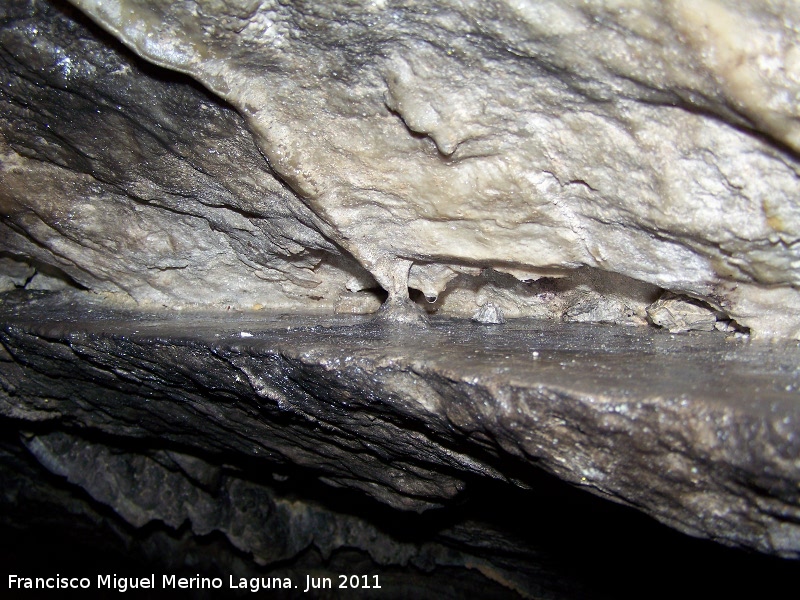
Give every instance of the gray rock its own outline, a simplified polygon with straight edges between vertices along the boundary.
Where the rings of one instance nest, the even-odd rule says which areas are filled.
[[[325,484],[357,490],[393,507],[419,511],[450,504],[474,478],[530,486],[541,469],[592,493],[632,506],[685,533],[784,557],[800,557],[799,439],[797,435],[800,350],[794,344],[762,344],[715,332],[675,336],[653,329],[514,319],[497,330],[462,320],[434,318],[429,328],[395,327],[353,317],[323,318],[232,316],[225,320],[199,316],[110,312],[100,304],[79,304],[65,296],[27,296],[2,302],[0,341],[7,352],[0,362],[0,412],[7,418],[58,425],[65,423],[124,439],[156,439],[194,455],[235,456],[239,462],[280,471],[282,465],[314,470]],[[138,523],[153,515],[120,503],[131,494],[97,490],[97,495],[120,505],[120,512]],[[31,446],[53,471],[67,473],[54,461],[62,452],[41,452]],[[195,481],[213,481],[200,471]]]
[[[485,324],[502,324],[506,322],[504,315],[500,307],[492,303],[487,303],[478,308],[471,320]]]
[[[535,488],[543,471],[594,494],[635,508],[682,532],[781,557],[800,558],[799,348],[779,339],[800,336],[800,219],[797,6],[776,1],[476,2],[148,2],[73,0],[80,10],[44,0],[11,0],[0,6],[0,288],[0,349],[0,429],[30,428],[24,444],[40,463],[134,526],[190,527],[197,536],[216,532],[263,562],[293,560],[311,543],[324,556],[355,545],[381,564],[471,567],[535,596],[535,575],[515,576],[536,551],[515,555],[513,541],[484,526],[452,527],[433,547],[397,542],[372,524],[285,497],[247,479],[254,470],[272,473],[277,484],[296,471],[407,512],[452,507],[476,481]],[[5,506],[18,507],[29,499],[12,473],[1,485]],[[481,562],[480,544],[515,561]],[[374,321],[342,314],[377,311],[383,297],[389,295]],[[88,523],[107,523],[95,508],[83,508]],[[65,507],[84,506],[64,491],[57,500]],[[38,491],[49,494],[44,476],[29,474]],[[744,339],[747,327],[775,344]],[[69,286],[91,293],[36,293]],[[649,322],[669,330],[618,327]],[[163,305],[186,313],[153,312]]]
[[[369,310],[377,300],[369,293],[348,292],[348,281],[361,282],[357,289],[374,287],[371,277],[319,233],[315,217],[277,177],[257,148],[243,120],[235,111],[189,79],[156,68],[136,58],[75,11],[44,1],[15,0],[0,7],[0,105],[0,172],[1,192],[0,251],[50,268],[52,273],[113,300],[180,307],[203,305],[213,309],[320,307],[332,313],[341,300],[349,311]]]
[[[587,594],[578,583],[565,581],[562,574],[543,565],[531,548],[516,545],[480,522],[463,522],[421,542],[397,539],[358,515],[335,510],[243,476],[240,469],[212,465],[195,456],[180,455],[181,466],[176,466],[174,451],[131,449],[94,442],[73,434],[57,432],[21,435],[25,445],[52,471],[46,472],[17,440],[9,439],[5,430],[0,433],[0,521],[4,549],[13,548],[13,558],[5,564],[11,569],[19,566],[23,572],[42,563],[42,545],[47,545],[47,560],[63,573],[76,564],[85,575],[97,569],[114,569],[122,577],[155,573],[160,588],[162,575],[187,572],[223,579],[226,589],[230,578],[291,577],[300,587],[292,597],[299,597],[308,573],[369,573],[371,585],[376,574],[385,596],[459,599],[480,588],[482,598],[518,597],[508,587],[535,591],[543,599]],[[517,555],[492,562],[486,559],[486,546],[474,542],[480,534],[494,537],[494,547]],[[200,470],[216,473],[215,482],[200,489],[182,468],[190,460],[195,474]],[[140,521],[144,516],[147,527],[135,530],[118,515]],[[170,528],[164,521],[179,521],[180,528]],[[494,577],[484,576],[473,568],[477,567]],[[34,555],[22,563],[20,555]],[[202,531],[218,535],[198,535]]]
[[[48,291],[57,291],[71,288],[70,282],[65,280],[61,277],[49,275],[38,271],[30,280],[25,287],[29,290]]]
[[[38,0],[13,0],[2,6],[0,148],[1,207],[0,250],[62,272],[61,278],[113,300],[182,308],[297,310],[354,313],[378,310],[380,287],[392,297],[385,310],[419,323],[419,313],[407,309],[409,287],[438,302],[430,310],[469,318],[478,306],[492,301],[508,315],[645,324],[642,300],[624,297],[637,285],[689,294],[760,336],[800,336],[798,170],[797,86],[797,9],[791,3],[746,1],[575,3],[565,1],[349,3],[303,4],[77,0],[73,2],[135,52],[171,72],[148,65],[72,11]],[[596,288],[578,302],[529,294],[524,282],[575,275],[592,270]],[[479,279],[487,269],[509,274],[523,284],[492,290]]]
[[[34,274],[36,270],[25,262],[8,257],[0,256],[0,292],[10,291],[20,287],[24,287]]]

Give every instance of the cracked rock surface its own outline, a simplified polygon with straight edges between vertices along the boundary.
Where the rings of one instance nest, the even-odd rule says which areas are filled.
[[[303,306],[308,312],[321,297],[334,296],[347,304],[347,281],[364,281],[363,288],[374,284],[367,273],[314,230],[312,213],[279,181],[259,151],[239,114],[188,79],[166,73],[128,54],[68,5],[61,3],[13,1],[0,7],[0,168],[2,220],[0,224],[0,280],[22,285],[16,272],[30,264],[46,274],[48,268],[79,287],[143,303],[172,306],[203,305],[224,311],[227,306],[266,308]]]
[[[153,572],[216,576],[228,582],[229,578],[289,577],[303,583],[308,573],[358,572],[377,574],[387,597],[460,598],[479,588],[485,598],[521,597],[513,588],[523,591],[539,589],[544,597],[559,598],[583,593],[581,587],[536,561],[536,550],[494,533],[494,548],[511,550],[510,555],[493,564],[480,556],[480,538],[487,530],[487,525],[466,520],[454,527],[443,527],[422,542],[388,533],[358,515],[331,508],[285,489],[274,474],[272,481],[240,477],[242,471],[175,452],[93,442],[77,435],[60,432],[26,432],[19,441],[5,429],[0,435],[0,532],[0,554],[7,572],[47,574],[50,569],[80,571],[109,569],[123,576],[148,576]],[[208,598],[220,595],[194,591],[190,597]],[[300,597],[300,591],[292,595],[273,592],[281,597]],[[198,474],[213,475],[201,483]]]
[[[797,51],[800,10],[794,3],[703,0],[598,2],[544,1],[449,2],[407,1],[299,3],[261,2],[74,0],[80,7],[137,53],[159,65],[190,75],[241,111],[272,168],[316,216],[316,226],[370,272],[390,296],[405,296],[408,284],[435,297],[455,275],[490,266],[529,279],[586,266],[702,298],[755,331],[770,335],[800,335],[798,174],[800,65]]]
[[[0,553],[6,572],[46,575],[52,571],[85,573],[88,567],[128,576],[167,573],[242,578],[288,576],[299,582],[309,574],[366,573],[379,575],[381,597],[459,599],[466,597],[507,599],[614,600],[641,598],[641,581],[660,581],[665,573],[673,574],[649,594],[657,598],[675,598],[691,581],[692,589],[708,595],[778,595],[796,580],[796,570],[790,562],[736,552],[708,542],[687,538],[612,504],[598,501],[545,477],[530,492],[501,485],[473,485],[468,500],[443,515],[380,510],[346,492],[302,484],[305,475],[296,471],[248,471],[167,449],[154,444],[126,443],[122,438],[97,440],[89,430],[55,433],[29,423],[22,437],[4,422],[0,430]],[[166,481],[205,497],[202,508],[176,530],[156,520],[136,529],[115,513],[147,512],[169,520],[182,510]],[[99,489],[126,494],[125,506],[108,506],[91,497]],[[217,531],[203,537],[194,532],[209,526],[226,526],[240,549],[250,548],[256,563]],[[621,564],[637,572],[639,579],[616,576]],[[50,454],[46,469],[27,449],[35,445],[39,459]],[[374,598],[374,589],[363,594],[347,593],[354,598]],[[293,594],[271,593],[280,597],[309,597],[300,590]],[[92,481],[84,490],[66,479]],[[745,580],[729,577],[731,571],[749,573]],[[334,590],[321,598],[342,596],[341,590]],[[200,483],[199,473],[213,472]],[[219,593],[193,596],[217,598]],[[87,476],[86,466],[97,469]]]

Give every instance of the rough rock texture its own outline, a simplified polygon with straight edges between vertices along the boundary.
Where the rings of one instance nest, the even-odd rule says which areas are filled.
[[[313,228],[313,215],[273,174],[238,114],[189,80],[163,73],[119,50],[70,7],[46,2],[5,2],[0,9],[0,177],[0,274],[0,285],[23,284],[14,273],[30,264],[47,273],[48,267],[83,288],[168,306],[205,305],[224,310],[227,306],[285,308],[300,304],[310,312],[319,298],[331,296],[347,305],[347,281],[372,281],[367,273],[340,253]]]
[[[295,470],[253,472],[183,454],[180,467],[156,445],[93,440],[91,430],[74,431],[67,436],[47,433],[47,426],[30,425],[22,437],[11,428],[0,427],[0,558],[5,572],[44,575],[99,570],[128,576],[164,573],[233,577],[289,576],[303,582],[307,574],[364,573],[379,574],[382,599],[421,598],[459,600],[463,598],[623,600],[641,598],[643,580],[660,582],[647,596],[666,599],[680,596],[688,586],[701,595],[778,597],[796,582],[797,568],[789,562],[735,551],[677,534],[637,514],[544,478],[530,492],[472,482],[468,498],[445,514],[403,514],[375,507],[344,492],[308,485],[308,474]],[[89,488],[125,489],[128,511],[138,500],[149,514],[174,515],[180,509],[170,488],[147,489],[167,479],[208,498],[204,522],[187,521],[177,531],[156,520],[137,530],[74,484],[47,472],[19,441],[29,445],[35,439],[47,447],[67,451],[53,462],[85,479],[87,474],[70,460],[79,457],[98,469]],[[191,531],[198,525],[230,520],[237,518],[239,547],[252,546],[261,567],[218,533],[200,537]],[[217,476],[199,483],[196,473],[211,469]],[[354,540],[366,544],[370,552],[340,545]],[[276,597],[309,597],[300,590],[295,594],[270,593]],[[340,589],[314,597],[342,597]],[[362,596],[348,592],[348,597],[375,598],[373,589]],[[212,598],[229,597],[228,593],[191,596]],[[748,573],[744,580],[729,577],[731,572]],[[619,576],[621,567],[638,577]],[[293,536],[299,533],[308,546],[304,547]],[[132,490],[131,475],[142,485]]]
[[[239,111],[244,119],[187,80],[147,67],[59,2],[14,0],[2,7],[2,161],[2,251],[34,267],[53,268],[82,287],[143,303],[312,309],[367,312],[377,309],[381,286],[395,309],[406,304],[409,286],[433,302],[427,309],[469,318],[482,304],[495,303],[506,315],[646,323],[645,308],[665,289],[699,298],[758,335],[800,336],[798,281],[798,73],[797,5],[787,2],[626,0],[582,3],[564,1],[426,2],[143,2],[78,0],[74,2],[142,57],[191,76]],[[554,287],[515,283],[572,274],[581,266],[583,275],[568,290],[590,280],[589,296],[546,293]]]
[[[267,564],[331,565],[354,546],[359,560],[388,569],[473,569],[461,587],[444,588],[431,577],[424,589],[442,598],[491,581],[533,597],[577,597],[580,587],[533,545],[548,507],[532,516],[504,504],[513,488],[553,492],[542,472],[642,512],[684,533],[779,557],[800,559],[799,349],[781,338],[800,337],[798,118],[800,8],[777,1],[414,1],[334,2],[11,0],[0,5],[0,430],[1,525],[12,528],[39,505],[81,518],[74,531],[101,530],[162,557],[174,551],[190,564],[214,564],[198,538],[208,535]],[[321,503],[332,487],[382,506],[388,513],[443,510],[434,536],[405,538],[386,523]],[[455,523],[454,507],[477,487],[494,490],[509,520],[504,527]],[[314,480],[315,491],[301,498],[282,493],[285,474]],[[531,518],[525,544],[507,534]],[[234,553],[229,569],[249,572],[256,568]],[[748,331],[777,340],[771,346],[747,341]],[[335,313],[374,312],[384,303],[375,321]]]
[[[668,330],[672,333],[681,333],[694,330],[701,331],[713,331],[717,326],[717,320],[712,311],[696,302],[675,296],[666,292],[659,300],[647,308],[647,313],[652,322]]]
[[[401,302],[409,285],[435,297],[455,273],[493,266],[529,279],[585,265],[702,298],[759,332],[800,336],[798,176],[800,63],[797,50],[800,10],[793,2],[616,0],[604,2],[537,1],[259,2],[75,0],[76,4],[146,59],[192,76],[242,111],[272,167],[314,213],[316,226],[368,269],[394,301]]]
[[[235,467],[210,464],[200,458],[171,450],[156,449],[148,453],[139,446],[134,453],[62,432],[51,432],[38,435],[27,434],[22,441],[34,457],[52,473],[61,476],[84,490],[95,500],[111,508],[129,524],[140,529],[157,521],[176,531],[187,523],[192,534],[199,537],[219,532],[236,548],[249,554],[260,564],[271,565],[292,559],[312,548],[326,560],[341,550],[355,549],[367,555],[373,564],[431,571],[435,567],[455,567],[467,572],[466,567],[488,574],[499,583],[476,576],[482,586],[488,586],[488,598],[513,589],[526,590],[540,587],[555,595],[568,594],[573,583],[543,571],[535,559],[535,550],[514,539],[495,539],[492,549],[496,552],[505,546],[510,552],[506,560],[493,564],[480,556],[481,524],[467,522],[442,529],[426,543],[399,541],[359,516],[334,512],[320,504],[301,500],[276,490],[287,475],[274,474],[273,487],[243,478],[241,470]],[[461,594],[465,594],[471,582],[461,583]],[[426,590],[431,597],[435,590]],[[163,556],[155,555],[163,563]]]
[[[315,470],[324,483],[359,490],[391,506],[420,510],[447,504],[461,493],[468,478],[486,478],[523,485],[540,467],[568,482],[635,507],[686,533],[786,557],[800,557],[800,468],[797,430],[800,351],[796,346],[758,345],[716,332],[678,337],[643,329],[522,321],[489,327],[468,321],[436,320],[427,331],[342,321],[311,324],[301,319],[214,321],[186,316],[179,320],[104,313],[100,306],[59,308],[58,300],[16,303],[6,300],[0,337],[4,346],[2,414],[8,418],[78,424],[116,436],[154,438],[216,455],[234,454],[238,461],[293,465]]]
[[[544,565],[533,548],[492,531],[495,551],[506,550],[506,556],[493,564],[479,556],[488,525],[466,519],[454,526],[442,527],[417,543],[414,534],[402,540],[358,516],[302,498],[274,478],[271,482],[241,478],[240,470],[171,451],[116,447],[61,433],[26,433],[21,438],[52,469],[84,484],[87,491],[47,472],[6,430],[0,434],[0,532],[0,550],[4,572],[49,575],[54,571],[87,573],[93,570],[115,572],[122,576],[143,576],[155,572],[193,576],[199,573],[222,578],[287,577],[303,583],[307,574],[349,572],[377,574],[385,597],[462,598],[479,588],[485,598],[519,598],[513,587],[524,591],[539,590],[537,597],[560,598],[586,595],[581,584]],[[233,593],[194,593],[190,597],[215,598]],[[295,595],[270,592],[279,597],[301,597],[303,584]],[[180,511],[189,508],[192,517],[182,523]],[[144,527],[133,527],[130,521],[142,523],[141,514],[147,513]],[[198,481],[197,474],[214,474],[210,480]],[[97,469],[91,476],[86,467]]]

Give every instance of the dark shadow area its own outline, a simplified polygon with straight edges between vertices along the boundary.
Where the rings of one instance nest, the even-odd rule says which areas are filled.
[[[17,423],[3,420],[0,448],[0,470],[4,493],[0,529],[0,554],[5,578],[12,573],[27,577],[63,575],[91,578],[94,589],[98,573],[128,577],[175,575],[179,577],[219,577],[224,584],[222,591],[207,590],[147,592],[148,597],[171,597],[178,593],[186,597],[208,598],[245,594],[244,590],[230,590],[229,583],[255,577],[288,577],[302,589],[308,576],[330,577],[339,573],[378,575],[383,591],[346,591],[347,597],[382,598],[520,598],[516,592],[500,585],[500,573],[513,573],[526,581],[530,597],[603,599],[701,597],[777,597],[795,584],[800,573],[799,563],[732,549],[682,535],[631,509],[602,500],[543,473],[525,482],[533,488],[526,490],[496,482],[475,479],[454,505],[420,514],[396,511],[351,491],[334,489],[319,482],[311,472],[278,465],[272,474],[239,462],[236,474],[273,489],[275,496],[321,507],[333,514],[353,515],[372,524],[394,541],[434,546],[474,558],[479,570],[442,566],[376,564],[366,553],[355,548],[323,556],[312,546],[288,560],[264,566],[255,564],[247,553],[235,549],[221,533],[194,536],[187,522],[176,531],[156,521],[137,530],[79,488],[46,471],[19,445]],[[119,453],[153,452],[153,440],[140,444],[104,438]],[[274,597],[299,597],[303,590],[270,590]],[[329,592],[315,591],[311,597],[337,597],[335,587]],[[95,589],[86,597],[104,597]],[[496,573],[488,572],[486,565],[494,565]]]

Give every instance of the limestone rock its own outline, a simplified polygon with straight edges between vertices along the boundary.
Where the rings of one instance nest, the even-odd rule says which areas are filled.
[[[488,327],[463,319],[433,318],[428,329],[400,328],[353,317],[331,318],[235,316],[223,321],[203,315],[175,316],[106,310],[102,305],[27,292],[21,299],[8,296],[0,307],[0,341],[6,352],[0,359],[0,413],[6,418],[63,427],[68,423],[121,440],[156,440],[167,449],[209,457],[235,457],[236,464],[279,471],[290,468],[312,471],[326,484],[354,490],[400,509],[421,511],[451,504],[476,479],[528,486],[542,469],[590,492],[632,506],[683,532],[784,557],[800,557],[799,439],[797,431],[800,351],[795,344],[762,344],[704,331],[678,337],[657,329],[527,320],[508,321],[503,327]],[[87,486],[139,523],[148,513],[127,506],[124,480],[112,494],[72,468]],[[68,473],[58,465],[60,450],[41,451],[29,444],[53,472]],[[197,482],[214,479],[195,474]],[[68,461],[81,463],[80,453]]]
[[[502,324],[506,322],[505,318],[501,309],[496,305],[492,303],[486,303],[479,308],[472,317],[472,320],[484,324]]]
[[[20,287],[24,287],[35,274],[35,269],[25,262],[6,257],[0,256],[0,292],[10,291]]]
[[[351,292],[345,287],[350,280],[360,283],[359,290],[376,286],[371,277],[319,233],[315,216],[282,184],[261,155],[240,115],[189,79],[157,69],[131,55],[73,9],[37,0],[29,2],[15,0],[0,7],[0,211],[0,275],[13,276],[6,256],[108,297],[179,308],[201,305],[218,310],[258,307],[334,311],[341,299],[351,312],[373,309],[370,292]]]
[[[638,510],[684,533],[779,557],[800,558],[798,347],[778,338],[800,336],[800,6],[777,0],[603,0],[579,3],[568,0],[398,0],[307,2],[187,0],[7,0],[0,8],[0,500],[16,509],[29,503],[15,465],[30,460],[114,511],[127,525],[85,508],[89,525],[189,527],[198,535],[217,534],[262,562],[294,560],[312,544],[324,560],[351,545],[385,565],[473,568],[502,585],[540,596],[537,552],[480,525],[442,529],[432,546],[394,539],[374,524],[275,494],[252,474],[302,472],[325,490],[336,488],[405,512],[452,508],[477,485],[535,489],[545,475]],[[742,339],[744,329],[777,340],[771,345]],[[50,493],[40,471],[28,470],[37,492]],[[66,511],[82,502],[62,489]],[[506,558],[483,562],[481,547]],[[650,322],[668,330],[622,327]],[[374,321],[352,315],[377,311]]]
[[[479,588],[484,598],[517,597],[508,589],[537,590],[539,598],[588,597],[580,582],[565,581],[561,573],[537,562],[535,552],[503,538],[504,534],[474,520],[461,523],[421,543],[400,540],[358,515],[336,510],[323,502],[304,499],[268,478],[243,477],[239,469],[208,464],[200,458],[165,450],[130,452],[132,446],[116,447],[61,432],[23,434],[21,442],[0,429],[0,531],[4,534],[0,547],[7,554],[6,569],[23,574],[42,563],[42,545],[48,547],[44,565],[56,561],[60,570],[92,571],[104,566],[124,577],[183,572],[188,569],[205,577],[219,577],[224,581],[288,575],[302,588],[308,573],[366,572],[378,576],[381,587],[392,595],[428,598],[465,597]],[[497,550],[513,549],[515,556],[489,562],[485,539],[493,536]],[[148,527],[133,529],[125,520],[146,521]],[[200,483],[194,476],[203,473],[213,476]],[[178,529],[166,524],[180,521]]]
[[[447,280],[425,272],[500,267],[542,275],[563,275],[579,265],[615,273],[704,300],[759,334],[800,336],[798,166],[798,28],[800,9],[792,3],[718,0],[660,2],[646,0],[582,3],[552,0],[516,2],[338,2],[290,4],[269,1],[236,3],[105,0],[75,0],[75,4],[142,56],[162,66],[190,75],[241,111],[272,168],[309,210],[306,221],[357,260],[390,295],[406,295],[409,268],[434,286],[426,295],[442,292]]]
[[[760,336],[798,335],[798,211],[796,94],[796,6],[777,2],[598,2],[585,5],[555,1],[477,3],[391,2],[303,5],[272,3],[75,2],[147,60],[191,76],[239,110],[242,117],[184,77],[167,74],[136,59],[81,18],[42,1],[15,0],[3,6],[2,53],[2,253],[55,269],[82,288],[150,304],[363,312],[377,309],[376,285],[402,300],[411,285],[429,299],[449,294],[434,310],[468,316],[489,299],[471,296],[472,278],[490,268],[525,280],[570,275],[581,265],[616,283],[614,276],[700,298]],[[506,315],[645,322],[641,311],[620,287],[569,311],[560,297],[547,307],[507,288]]]
[[[717,320],[713,311],[688,298],[667,293],[646,309],[648,316],[656,325],[667,329],[672,333],[681,333],[689,331],[713,331],[716,327]]]

